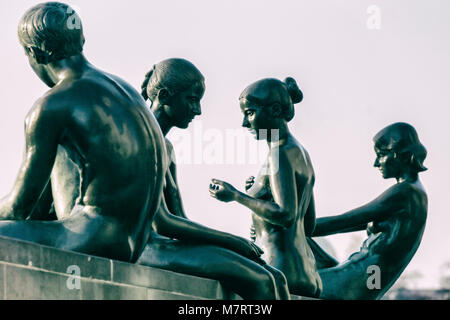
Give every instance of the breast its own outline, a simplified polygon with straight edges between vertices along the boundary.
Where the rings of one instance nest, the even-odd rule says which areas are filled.
[[[269,201],[273,201],[273,198],[271,190],[269,176],[260,174],[255,180],[255,182],[253,186],[248,190],[248,194],[252,197],[263,200]]]

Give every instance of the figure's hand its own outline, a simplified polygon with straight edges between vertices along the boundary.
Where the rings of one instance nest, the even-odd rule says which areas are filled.
[[[373,222],[369,222],[371,223],[368,223],[366,230],[367,235],[370,236],[372,234],[377,233],[376,231],[376,227],[375,229]]]
[[[209,187],[209,191],[211,196],[221,201],[226,202],[234,201],[236,196],[238,192],[231,184],[215,179],[212,179],[212,182]]]
[[[253,185],[255,181],[255,177],[253,176],[251,176],[246,180],[245,185],[245,190],[248,191]]]
[[[250,259],[254,260],[259,259],[264,252],[264,251],[253,242],[243,238],[237,237],[236,240],[237,240],[234,245],[233,251],[234,251]]]
[[[366,231],[368,236],[369,236],[372,234],[376,234],[387,230],[386,229],[383,225],[384,224],[380,223],[371,222],[369,223],[368,223]]]

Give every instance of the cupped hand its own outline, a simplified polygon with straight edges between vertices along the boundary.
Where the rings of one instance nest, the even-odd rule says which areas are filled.
[[[212,197],[224,202],[229,202],[235,200],[235,197],[238,192],[231,184],[216,179],[212,179],[209,189],[210,194]]]

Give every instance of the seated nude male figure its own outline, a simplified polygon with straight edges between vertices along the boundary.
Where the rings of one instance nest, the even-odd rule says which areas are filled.
[[[25,121],[26,147],[25,156],[12,192],[0,201],[0,220],[13,220],[0,222],[0,236],[12,237],[55,247],[135,263],[148,240],[153,215],[159,206],[164,173],[166,169],[166,153],[164,141],[160,128],[139,93],[123,80],[97,69],[87,61],[83,54],[84,37],[81,24],[72,25],[67,21],[74,18],[74,12],[68,5],[52,2],[37,5],[26,12],[19,24],[19,38],[33,69],[40,79],[51,88],[32,108]],[[58,221],[37,221],[33,218],[37,210],[48,213],[53,201]]]

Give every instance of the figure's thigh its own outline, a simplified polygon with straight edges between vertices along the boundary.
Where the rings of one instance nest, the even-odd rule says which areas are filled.
[[[370,276],[370,272],[368,272],[368,268],[373,265],[377,265],[377,259],[369,255],[365,255],[360,258],[347,260],[335,267],[318,270],[322,281],[322,292],[320,296],[321,299],[332,300],[368,300],[376,299],[381,291],[376,289],[371,290],[368,285],[368,281]]]
[[[262,266],[272,274],[273,278],[274,277],[280,299],[284,300],[288,300],[290,299],[290,295],[287,280],[284,274],[279,270],[267,264],[266,264]]]
[[[2,236],[21,240],[33,242],[44,245],[51,246],[55,246],[56,239],[58,239],[58,236],[62,233],[63,229],[59,222],[29,221],[0,221],[0,236]]]
[[[239,294],[244,298],[253,299],[276,299],[276,291],[274,287],[274,279],[270,272],[257,263],[242,256],[234,252],[223,248],[210,245],[202,245],[185,243],[177,240],[167,239],[158,239],[158,240],[148,244],[137,263],[163,269],[196,276],[218,280],[226,287]]]
[[[244,272],[250,277],[257,277],[260,272],[267,274],[264,268],[255,262],[248,259],[230,250],[211,245],[205,245],[189,243],[170,239],[158,239],[158,240],[148,244],[140,258],[138,263],[179,272],[206,277],[210,276],[215,278],[226,275],[227,279],[234,278],[242,278],[242,272]]]
[[[29,220],[21,221],[0,221],[0,236],[8,237],[40,244],[65,250],[67,250],[119,260],[125,261],[129,261],[130,253],[129,246],[123,238],[121,229],[108,225],[102,217],[88,217],[84,215],[78,215],[67,219],[55,221],[33,221]]]

